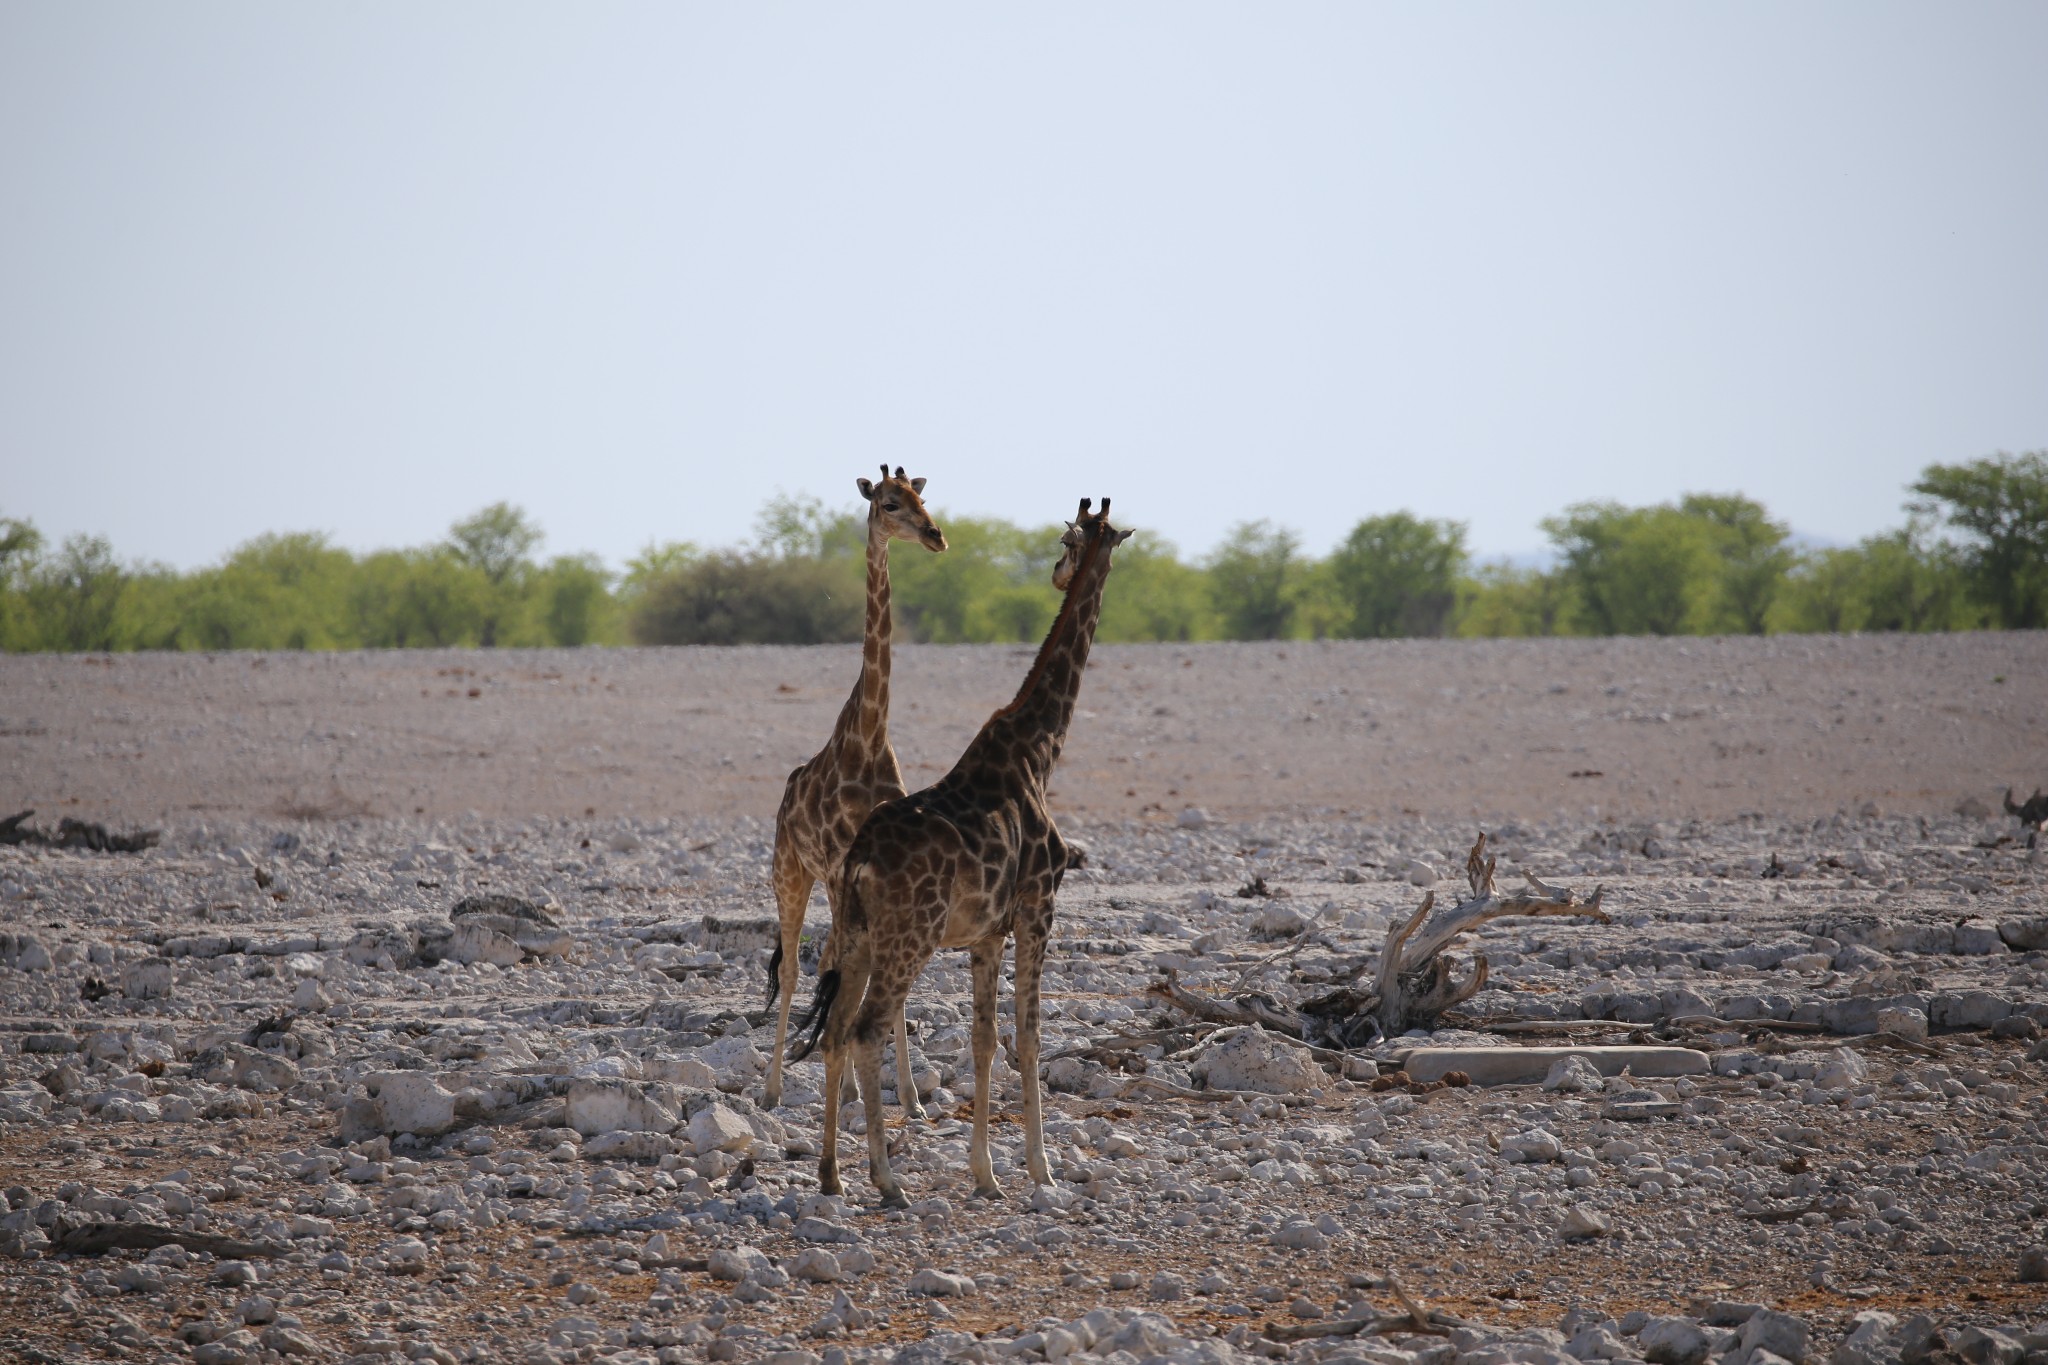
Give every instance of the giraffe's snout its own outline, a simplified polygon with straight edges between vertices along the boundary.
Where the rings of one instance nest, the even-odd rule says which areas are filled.
[[[935,552],[945,552],[949,547],[946,538],[941,528],[934,524],[928,527],[922,532],[921,539],[927,548]]]

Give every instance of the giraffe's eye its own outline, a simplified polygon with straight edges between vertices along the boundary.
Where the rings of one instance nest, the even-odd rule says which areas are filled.
[[[894,513],[900,510],[900,505],[894,502],[884,503],[884,510],[890,513]]]

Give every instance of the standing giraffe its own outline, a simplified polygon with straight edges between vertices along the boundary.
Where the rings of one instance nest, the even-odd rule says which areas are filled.
[[[861,675],[823,749],[789,776],[777,817],[772,873],[779,914],[779,940],[769,966],[769,1006],[778,1006],[777,1037],[763,1098],[768,1108],[779,1106],[789,1015],[797,983],[799,944],[811,890],[816,880],[825,880],[829,903],[836,901],[837,869],[860,824],[877,804],[905,793],[900,768],[888,736],[892,625],[888,548],[890,540],[912,541],[940,553],[948,544],[921,501],[925,478],[907,478],[900,465],[892,475],[885,463],[880,483],[857,479],[860,494],[870,503],[867,528],[867,598]],[[906,1027],[900,1014],[895,1020],[900,1100],[912,1117],[924,1116],[911,1076]]]
[[[1051,1183],[1043,1148],[1039,1073],[1040,982],[1058,888],[1069,857],[1048,805],[1047,785],[1065,741],[1097,622],[1113,549],[1132,533],[1110,526],[1108,498],[1095,516],[1084,498],[1077,521],[1069,525],[1052,581],[1066,593],[1058,615],[1015,699],[989,719],[948,775],[924,790],[886,802],[871,813],[846,854],[833,928],[814,1001],[800,1027],[811,1030],[799,1056],[823,1042],[826,1066],[821,1190],[842,1193],[836,1156],[840,1083],[850,1045],[865,1111],[871,1175],[885,1206],[903,1207],[908,1200],[889,1168],[879,1085],[882,1030],[900,1015],[911,984],[940,947],[968,947],[972,963],[974,1092],[971,1168],[978,1195],[999,1196],[989,1149],[992,1064],[997,1041],[997,989],[1005,940],[1015,933],[1016,1045],[1023,1086],[1028,1175],[1035,1184]]]

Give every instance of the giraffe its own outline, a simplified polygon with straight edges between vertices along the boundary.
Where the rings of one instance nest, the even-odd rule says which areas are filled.
[[[888,734],[892,626],[888,549],[890,540],[909,540],[937,553],[948,548],[943,532],[930,518],[920,498],[926,479],[907,478],[901,465],[892,474],[885,463],[879,483],[857,479],[862,497],[868,501],[866,611],[861,674],[823,749],[790,774],[777,817],[772,874],[779,915],[779,939],[769,966],[769,1007],[778,1008],[776,1044],[764,1090],[764,1105],[774,1109],[781,1100],[783,1057],[793,996],[797,985],[799,941],[813,884],[824,879],[829,902],[836,902],[836,870],[857,829],[874,806],[906,791]],[[911,1077],[906,1027],[899,1013],[896,1023],[899,1097],[910,1116],[924,1117]]]
[[[842,1194],[836,1154],[840,1084],[850,1046],[866,1115],[871,1176],[885,1207],[904,1207],[909,1202],[889,1167],[879,1088],[881,1034],[927,961],[940,947],[967,947],[971,958],[974,1010],[972,1041],[975,1082],[971,1170],[978,1196],[1000,1196],[988,1145],[999,970],[1006,939],[1015,934],[1016,1045],[1023,1086],[1028,1175],[1035,1184],[1051,1183],[1042,1140],[1039,1074],[1040,982],[1058,888],[1069,856],[1049,808],[1046,788],[1066,737],[1098,619],[1112,552],[1130,533],[1110,526],[1108,498],[1097,516],[1086,499],[1064,536],[1053,582],[1066,596],[1035,661],[1014,699],[990,718],[949,773],[927,789],[883,803],[870,814],[845,855],[832,935],[812,1005],[798,1027],[810,1030],[799,1056],[823,1043],[826,1066],[820,1185],[824,1193]]]

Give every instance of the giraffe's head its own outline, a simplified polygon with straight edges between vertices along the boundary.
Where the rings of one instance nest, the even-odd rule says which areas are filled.
[[[1061,538],[1062,556],[1053,568],[1052,580],[1055,588],[1063,592],[1067,590],[1092,545],[1101,544],[1101,572],[1108,573],[1110,553],[1134,533],[1130,530],[1118,530],[1109,523],[1110,499],[1104,498],[1100,514],[1090,513],[1091,499],[1082,498],[1077,519],[1067,523],[1067,529]]]
[[[877,483],[861,477],[857,482],[861,494],[870,504],[869,521],[872,528],[877,522],[887,538],[915,542],[934,552],[945,551],[948,547],[943,531],[931,518],[920,497],[926,481],[923,477],[908,478],[900,465],[892,473],[885,463],[881,467],[882,479]]]

